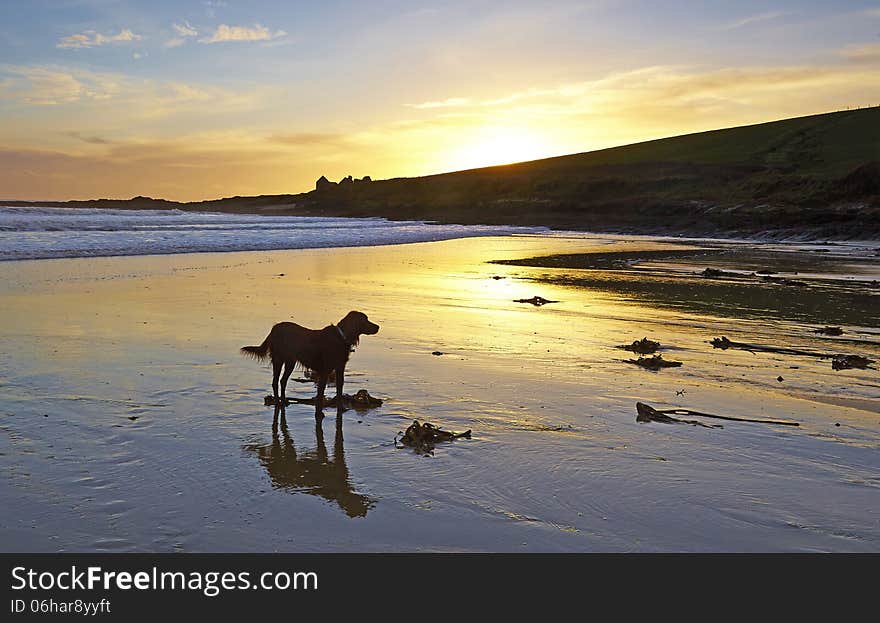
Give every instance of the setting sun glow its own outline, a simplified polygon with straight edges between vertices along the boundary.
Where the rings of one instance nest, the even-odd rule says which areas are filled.
[[[453,152],[446,167],[447,170],[461,170],[540,159],[558,154],[553,145],[537,132],[515,127],[498,127],[489,126],[480,129],[470,140],[463,142],[462,146]]]

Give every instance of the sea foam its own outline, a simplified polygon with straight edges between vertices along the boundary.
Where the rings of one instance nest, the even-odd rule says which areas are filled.
[[[391,221],[381,218],[351,218],[276,216],[159,210],[129,210],[39,207],[0,207],[0,260],[37,259],[264,250],[381,245],[433,241],[465,237],[544,232],[544,228],[441,224],[422,221]]]

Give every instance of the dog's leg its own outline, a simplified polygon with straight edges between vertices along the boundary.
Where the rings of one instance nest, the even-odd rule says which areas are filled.
[[[337,409],[340,413],[343,409],[343,396],[344,374],[344,368],[338,368],[335,370],[336,380]]]
[[[281,371],[283,362],[272,360],[273,368],[273,379],[272,383],[273,391],[273,395],[277,403],[279,397],[279,388],[278,384],[279,378]]]
[[[328,374],[326,373],[320,373],[318,379],[317,394],[315,400],[315,415],[318,420],[323,417],[324,394],[327,382]]]
[[[286,399],[286,387],[290,376],[294,368],[294,364],[289,362],[284,364],[284,370],[283,374],[281,378],[281,396],[282,404]]]

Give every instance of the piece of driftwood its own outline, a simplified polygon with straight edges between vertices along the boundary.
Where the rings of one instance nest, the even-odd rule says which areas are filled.
[[[859,369],[873,369],[871,366],[875,361],[863,356],[851,354],[824,353],[779,347],[775,347],[753,344],[734,342],[723,336],[719,338],[713,338],[710,342],[714,348],[719,348],[725,350],[731,348],[745,350],[752,352],[756,351],[790,355],[813,357],[823,359],[832,359],[832,370]]]
[[[729,278],[752,279],[756,277],[764,282],[787,286],[792,286],[805,287],[809,285],[807,282],[790,278],[775,276],[775,272],[767,270],[763,270],[748,274],[737,273],[714,268],[707,268],[697,274],[704,278],[716,279],[719,278]]]
[[[631,359],[623,360],[624,362],[640,366],[641,367],[655,371],[664,368],[675,367],[679,367],[684,364],[681,362],[668,360],[664,360],[660,354],[657,354],[652,357],[640,357],[637,359]]]
[[[629,344],[616,346],[616,348],[625,350],[640,354],[651,354],[656,352],[660,347],[660,343],[656,341],[650,340],[646,337],[644,337],[640,340],[636,340]]]
[[[820,334],[834,336],[840,336],[845,332],[839,327],[826,326],[826,327],[815,329],[814,332]]]
[[[859,369],[866,369],[871,367],[870,365],[875,361],[859,355],[835,355],[832,359],[832,370]]]
[[[830,358],[832,355],[825,353],[780,347],[767,346],[758,344],[744,343],[729,340],[725,335],[719,338],[714,338],[709,342],[714,348],[718,348],[723,350],[732,349],[746,350],[752,352],[756,351],[782,354],[806,356],[822,358]]]
[[[636,402],[637,422],[644,422],[655,421],[668,423],[669,414],[703,417],[732,421],[794,426],[799,426],[799,422],[784,420],[777,420],[744,418],[711,414],[682,408],[659,410],[652,407],[644,403]],[[697,421],[677,420],[674,417],[669,419],[693,424]]]
[[[409,447],[421,453],[432,454],[436,443],[471,437],[471,430],[460,433],[443,430],[439,427],[426,422],[422,424],[418,420],[414,420],[412,424],[403,432],[397,434],[401,436],[399,440],[402,446]],[[398,436],[395,436],[395,444],[397,447]]]
[[[736,273],[725,271],[720,269],[710,268],[708,267],[703,271],[699,273],[701,277],[708,278],[735,277],[740,277],[743,275]]]
[[[382,405],[383,401],[370,395],[367,390],[363,389],[357,392],[353,395],[343,394],[342,399],[342,406],[344,409],[365,410],[378,407]],[[316,397],[310,398],[286,398],[285,405],[294,404],[303,404],[316,405]],[[339,403],[337,397],[327,398],[325,395],[324,400],[323,407],[328,408],[337,408]],[[264,402],[267,406],[278,404],[281,400],[276,400],[272,395],[266,395]]]
[[[766,282],[776,283],[781,285],[790,286],[797,286],[802,287],[809,286],[806,282],[798,280],[790,279],[782,277],[778,277],[767,274],[761,275],[761,279]]]
[[[542,306],[549,303],[556,303],[560,301],[554,300],[549,300],[539,296],[535,296],[527,299],[517,299],[512,302],[521,303],[527,303],[531,304],[535,306]]]
[[[668,415],[664,411],[660,411],[644,403],[638,402],[636,404],[637,416],[636,420],[641,423],[652,422],[657,422],[675,424],[679,423],[688,424],[709,428],[723,428],[723,425],[717,424],[708,424],[695,420],[687,420],[675,418]]]

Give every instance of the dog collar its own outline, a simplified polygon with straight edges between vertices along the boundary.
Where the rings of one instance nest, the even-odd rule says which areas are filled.
[[[334,326],[339,334],[344,343],[345,343],[351,347],[351,344],[340,327],[338,325],[334,325]]]

